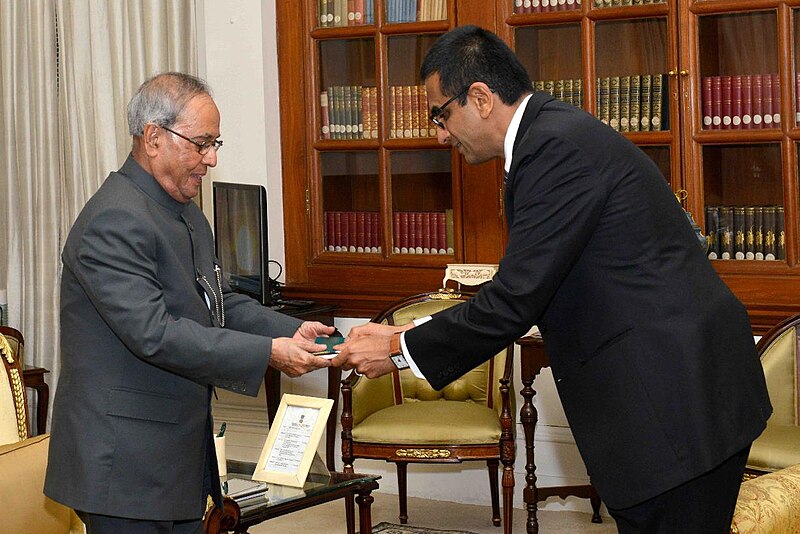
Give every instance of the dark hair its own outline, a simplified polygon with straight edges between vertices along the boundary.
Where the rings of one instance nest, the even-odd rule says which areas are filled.
[[[140,86],[130,101],[127,109],[129,133],[134,136],[142,136],[146,123],[153,123],[163,127],[170,127],[174,125],[185,105],[194,97],[201,94],[210,95],[210,89],[206,82],[194,76],[178,72],[164,72],[148,79]]]
[[[420,71],[420,78],[424,81],[434,73],[439,73],[441,91],[444,96],[452,96],[476,81],[484,82],[499,95],[503,103],[511,105],[523,95],[532,92],[532,83],[526,70],[512,50],[494,33],[473,25],[469,25],[456,28],[438,38],[426,55]],[[466,94],[457,100],[462,107],[466,101]]]

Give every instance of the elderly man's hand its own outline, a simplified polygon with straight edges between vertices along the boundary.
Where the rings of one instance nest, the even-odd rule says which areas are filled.
[[[314,342],[317,337],[324,336],[328,336],[334,332],[335,328],[332,326],[328,326],[316,321],[305,321],[300,326],[293,336],[292,339],[299,341],[305,340],[307,341]],[[322,350],[323,347],[317,346],[314,350]]]
[[[322,350],[324,346],[304,339],[284,338],[273,338],[272,343],[272,352],[270,356],[270,365],[290,377],[296,377],[319,368],[329,367],[331,361],[311,353],[315,351]]]

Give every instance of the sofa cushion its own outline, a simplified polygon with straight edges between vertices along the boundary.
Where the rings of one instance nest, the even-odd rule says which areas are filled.
[[[800,533],[800,463],[793,466],[746,481],[741,485],[730,533],[739,534],[782,533]]]
[[[0,446],[0,472],[2,476],[0,484],[0,501],[8,512],[4,515],[1,530],[7,532],[34,534],[67,534],[81,532],[83,527],[72,510],[50,499],[43,494],[43,490],[49,443],[49,433],[14,443]]]

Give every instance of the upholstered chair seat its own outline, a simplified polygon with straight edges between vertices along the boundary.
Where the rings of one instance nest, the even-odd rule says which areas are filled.
[[[0,358],[4,364],[0,370],[0,444],[16,443],[29,437],[26,389],[23,380],[22,364],[14,347],[18,348],[22,345],[12,337],[0,333]]]
[[[800,463],[774,472],[745,481],[741,486],[731,527],[731,534],[800,534]]]

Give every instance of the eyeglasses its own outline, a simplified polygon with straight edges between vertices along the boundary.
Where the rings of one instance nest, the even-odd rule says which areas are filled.
[[[443,129],[445,128],[444,124],[440,118],[446,107],[454,101],[464,95],[468,90],[472,84],[471,82],[455,95],[449,99],[441,106],[434,106],[431,110],[429,117],[430,121],[439,128]]]
[[[198,143],[192,139],[162,125],[161,128],[191,143],[197,147],[197,151],[202,155],[207,154],[213,147],[216,153],[223,146],[223,141],[219,139],[202,143]]]

